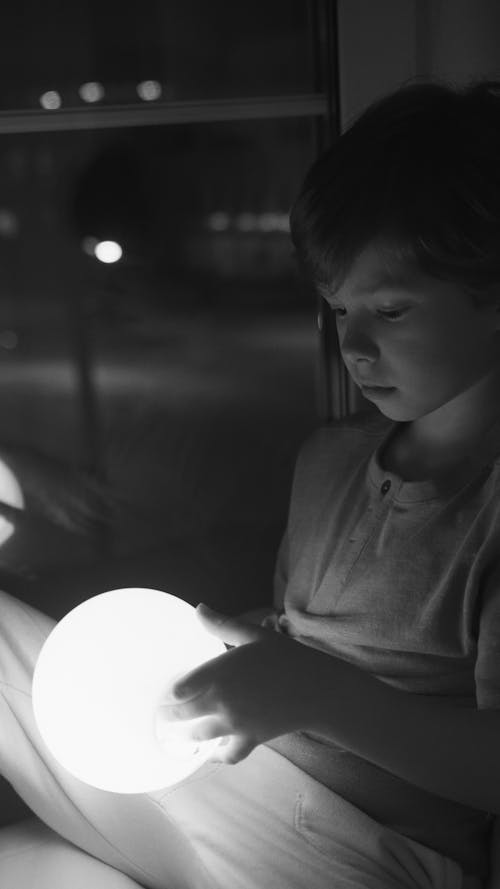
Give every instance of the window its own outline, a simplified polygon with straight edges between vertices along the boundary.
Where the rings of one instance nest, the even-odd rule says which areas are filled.
[[[4,456],[18,472],[27,500],[17,533],[0,550],[4,570],[25,580],[28,597],[54,584],[53,613],[62,614],[78,600],[107,588],[131,585],[152,586],[236,612],[269,600],[274,557],[284,526],[294,460],[300,443],[317,423],[317,334],[315,301],[295,275],[288,232],[288,210],[303,176],[332,125],[331,3],[293,2],[236,6],[227,2],[149,2],[131,12],[115,1],[41,5],[25,0],[4,16],[1,63],[8,72],[0,94],[0,293],[0,385]]]

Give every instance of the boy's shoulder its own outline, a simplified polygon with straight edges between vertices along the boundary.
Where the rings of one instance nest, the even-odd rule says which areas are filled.
[[[328,450],[342,448],[349,442],[353,445],[373,449],[388,433],[394,422],[378,412],[364,410],[330,422],[320,427],[305,441],[304,449],[319,449],[324,448]]]
[[[383,437],[394,423],[378,411],[370,410],[363,410],[332,422],[321,428],[328,429],[333,434],[345,433],[360,437]]]
[[[299,462],[302,466],[313,463],[316,467],[320,464],[341,464],[346,465],[358,462],[365,456],[373,453],[388,433],[394,422],[378,412],[370,411],[361,411],[340,419],[335,420],[318,428],[305,442],[299,454]]]

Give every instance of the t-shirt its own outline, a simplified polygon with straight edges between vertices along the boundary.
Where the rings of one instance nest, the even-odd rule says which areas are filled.
[[[500,420],[494,425],[479,447],[457,468],[433,480],[407,481],[384,468],[382,452],[399,425],[378,414],[358,414],[320,429],[304,444],[295,471],[287,530],[279,554],[276,573],[275,602],[280,628],[296,639],[355,664],[381,680],[409,693],[443,697],[463,707],[500,708]],[[489,815],[424,791],[338,746],[303,732],[276,738],[270,745],[376,820],[460,862],[466,873],[487,874]]]

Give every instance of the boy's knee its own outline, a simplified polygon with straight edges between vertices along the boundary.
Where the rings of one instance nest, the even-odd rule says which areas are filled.
[[[64,840],[36,818],[31,818],[19,824],[0,830],[0,885],[8,887],[14,886],[24,889],[35,885],[41,889],[66,889],[69,885],[78,889],[89,886],[99,889],[137,889],[140,885],[128,876]]]
[[[0,683],[2,682],[27,691],[31,688],[31,677],[40,651],[47,637],[55,624],[54,620],[31,606],[17,599],[4,591],[0,591]]]

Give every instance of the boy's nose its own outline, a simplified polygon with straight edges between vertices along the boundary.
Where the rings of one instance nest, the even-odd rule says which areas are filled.
[[[375,361],[379,358],[379,349],[376,343],[367,330],[357,325],[351,325],[339,334],[339,344],[343,358],[353,364],[360,360]]]

